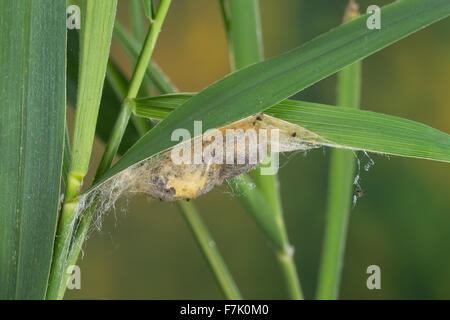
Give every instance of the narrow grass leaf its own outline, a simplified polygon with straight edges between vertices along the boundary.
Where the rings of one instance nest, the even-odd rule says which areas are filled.
[[[93,1],[83,0],[81,4],[82,22],[80,38],[80,62],[76,117],[75,119],[73,140],[72,145],[72,159],[70,173],[83,178],[86,174],[88,169],[95,130],[106,71],[117,4],[117,0],[103,1]]]
[[[267,114],[301,126],[315,133],[323,138],[321,143],[339,148],[370,151],[385,154],[447,162],[450,162],[450,135],[421,123],[389,115],[346,107],[339,107],[307,102],[291,100],[286,100],[264,111]],[[194,94],[174,94],[162,96],[135,100],[135,113],[140,116],[162,119],[168,116],[171,112],[184,104]]]
[[[119,113],[121,103],[123,96],[118,86],[123,85],[127,86],[127,80],[114,63],[110,61],[108,66],[106,80],[103,89],[95,132],[96,136],[102,141],[106,143],[108,139],[115,122],[117,114]],[[77,96],[79,61],[79,32],[72,30],[68,33],[67,54],[67,98],[68,104],[76,110],[77,100]],[[119,154],[123,154],[139,139],[139,135],[134,125],[130,123],[127,128],[119,148]]]
[[[65,100],[66,0],[38,0],[30,1],[4,0],[0,3],[0,145],[0,213],[0,299],[44,299],[49,273],[58,212],[65,125]]]
[[[59,294],[60,288],[66,286],[63,282],[63,277],[66,272],[65,265],[72,235],[72,229],[76,219],[75,207],[67,202],[79,194],[82,182],[88,170],[95,132],[96,125],[108,59],[117,4],[117,0],[101,1],[82,0],[81,5],[81,17],[79,74],[77,90],[76,115],[75,119],[71,153],[70,168],[68,175],[63,204],[58,222],[51,269],[46,297],[48,299],[57,299],[62,298]]]
[[[121,171],[138,162],[173,146],[177,142],[169,140],[171,133],[178,128],[184,128],[193,133],[193,120],[202,120],[203,132],[211,128],[220,127],[251,115],[270,107],[320,80],[418,30],[449,15],[450,11],[450,2],[446,0],[410,0],[396,2],[382,8],[383,26],[380,30],[369,30],[366,25],[367,15],[332,30],[298,48],[276,57],[250,66],[232,74],[210,86],[184,104],[143,137],[110,169],[94,184],[94,188]],[[364,141],[372,152],[376,147],[379,152],[391,153],[392,144],[386,147],[378,143],[376,137],[358,137],[348,140],[348,133],[343,135],[336,131],[333,137],[341,143],[352,145],[355,140]],[[421,154],[421,146],[406,145],[399,140],[394,151],[408,156],[417,155],[427,158],[435,151],[439,152],[439,148],[428,144],[429,150]],[[438,159],[447,155],[435,155],[431,157]]]

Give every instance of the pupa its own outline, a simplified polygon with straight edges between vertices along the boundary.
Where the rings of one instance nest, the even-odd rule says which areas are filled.
[[[217,129],[216,133],[221,134],[224,138],[220,143],[224,151],[219,157],[219,161],[203,161],[199,163],[175,163],[173,156],[173,148],[138,163],[132,166],[113,177],[102,189],[123,193],[143,193],[153,198],[163,201],[188,200],[196,198],[209,192],[216,186],[221,184],[226,180],[248,172],[263,161],[269,152],[283,152],[299,150],[307,150],[318,146],[317,142],[321,137],[300,126],[260,113]],[[218,141],[212,138],[206,133],[176,146],[180,147],[184,143],[190,143],[182,150],[188,150],[191,158],[195,158],[195,145],[200,143],[204,151],[213,143],[217,145]],[[251,155],[249,151],[255,141],[251,142],[249,136],[245,134],[251,130],[257,133],[256,140],[258,145],[267,144],[262,155],[259,148],[257,160],[250,161]],[[236,139],[232,136],[233,145],[228,144],[230,132],[239,132],[244,134],[244,139]],[[231,164],[226,158],[231,145],[233,149],[234,160]],[[275,129],[277,133],[277,140],[271,138]],[[267,132],[264,141],[261,131]],[[243,151],[245,156],[241,157],[241,161],[237,161]]]

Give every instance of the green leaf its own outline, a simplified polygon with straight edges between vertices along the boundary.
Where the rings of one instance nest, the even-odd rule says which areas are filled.
[[[228,76],[210,86],[184,104],[138,141],[124,156],[95,183],[94,188],[116,174],[136,163],[171,147],[177,143],[170,140],[171,133],[178,128],[187,128],[192,134],[194,120],[202,120],[203,131],[213,128],[220,127],[266,109],[324,78],[361,59],[450,14],[450,2],[446,0],[411,0],[395,2],[381,9],[383,20],[381,30],[369,30],[366,26],[367,15],[334,29],[296,49],[271,59],[250,66]],[[406,146],[398,142],[396,148],[386,147],[404,155],[411,153],[411,146]],[[341,144],[353,142],[345,135],[335,132],[335,137]],[[381,147],[378,151],[387,152],[385,146],[373,141],[370,150]],[[435,149],[420,155],[426,159]],[[368,144],[372,143],[367,137],[359,137]],[[413,150],[413,154],[420,153],[419,150]]]
[[[80,38],[80,62],[76,117],[75,119],[73,140],[72,145],[72,155],[70,173],[83,178],[87,172],[89,165],[91,151],[93,142],[103,86],[105,77],[116,10],[117,0],[103,1],[93,1],[83,0],[81,3],[82,22]]]
[[[450,162],[450,135],[420,123],[388,115],[345,107],[338,107],[292,100],[286,100],[266,110],[265,113],[305,128],[324,138],[320,142],[334,147],[367,151],[400,156],[426,159],[446,162]],[[163,119],[173,110],[185,104],[193,94],[175,94],[135,100],[135,113],[140,116]]]
[[[79,194],[83,179],[88,170],[103,86],[107,65],[117,4],[117,0],[100,1],[82,0],[81,5],[81,17],[79,75],[77,92],[76,113],[74,125],[74,132],[72,142],[70,165],[64,197],[64,201],[58,223],[50,276],[48,282],[47,299],[59,299],[59,288],[65,286],[63,282],[63,276],[65,272],[65,264],[72,234],[72,228],[77,217],[75,207],[67,202]]]
[[[64,138],[65,117],[66,0],[40,0],[30,1],[2,0],[0,4],[0,78],[0,145],[2,151],[0,155],[0,238],[0,299],[44,299],[51,260],[58,210]]]
[[[107,76],[103,88],[95,133],[97,137],[106,143],[112,130],[117,116],[120,110],[121,100],[123,96],[115,87],[114,82],[119,82],[127,84],[125,77],[114,64],[111,60],[109,63]],[[68,33],[67,68],[67,96],[68,104],[76,110],[77,100],[78,71],[79,69],[79,32],[73,30]],[[140,137],[134,125],[129,123],[119,148],[119,153],[122,154],[132,146]],[[113,81],[108,75],[110,68],[116,70],[114,77],[119,81]]]

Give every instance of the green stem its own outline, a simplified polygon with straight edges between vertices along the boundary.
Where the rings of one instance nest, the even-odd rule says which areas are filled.
[[[219,285],[227,299],[234,300],[242,299],[241,295],[225,263],[218,250],[214,241],[207,228],[196,209],[191,203],[184,201],[178,201],[177,204],[191,229],[196,240],[211,268]]]
[[[67,274],[66,269],[66,257],[69,250],[73,229],[76,222],[76,213],[77,201],[64,204],[58,223],[57,232],[58,237],[56,239],[54,249],[52,264],[51,268],[52,272],[49,281],[46,295],[48,299],[57,299],[58,295],[59,289],[64,286],[64,276]],[[58,269],[58,273],[54,271]]]
[[[352,193],[352,186],[355,163],[354,154],[350,151],[335,149],[331,151],[330,168],[328,188],[327,211],[327,217],[325,231],[325,236],[319,273],[319,279],[317,293],[317,299],[337,299],[339,292],[341,274],[344,257],[346,237],[349,219]],[[361,71],[361,63],[357,62],[340,71],[338,75],[337,100],[337,105],[358,108],[360,103]],[[358,9],[354,1],[350,1],[345,16],[344,21],[348,21],[358,16]]]
[[[288,293],[290,298],[294,300],[302,300],[303,296],[295,264],[293,258],[293,249],[289,248],[286,250],[278,251],[277,255],[280,265],[281,265],[283,274],[286,281]]]
[[[132,107],[127,97],[123,102],[117,119],[112,130],[107,144],[97,171],[95,178],[96,179],[103,175],[109,168],[116,154],[118,149],[129,120],[132,112]]]
[[[120,72],[116,65],[111,61],[108,64],[107,70],[106,77],[112,88],[116,96],[122,101],[126,95],[127,91],[127,84],[121,79],[123,75]],[[147,120],[140,117],[136,117],[132,113],[131,118],[136,129],[139,135],[142,135],[152,128],[151,124]]]
[[[274,211],[269,202],[258,187],[253,187],[251,179],[246,175],[242,175],[233,179],[229,182],[229,186],[235,196],[243,206],[247,212],[253,219],[261,230],[265,233],[272,243],[278,260],[280,264],[283,275],[290,299],[303,299],[303,295],[300,284],[293,256],[294,250],[291,244],[289,243],[286,229],[282,213],[278,210]]]
[[[63,268],[66,268],[77,263],[78,257],[81,251],[82,246],[87,235],[88,230],[93,217],[94,205],[88,209],[88,210],[84,215],[79,217],[78,223],[76,227],[76,232],[73,238],[73,242],[71,244],[69,249],[69,253],[67,259]],[[65,293],[67,281],[71,275],[66,272],[63,273],[62,285],[56,294],[58,300],[63,299]],[[78,206],[78,201],[76,201],[74,206]]]

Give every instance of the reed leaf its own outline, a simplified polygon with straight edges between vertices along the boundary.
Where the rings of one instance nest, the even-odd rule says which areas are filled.
[[[0,182],[0,265],[0,299],[44,299],[49,273],[58,212],[65,125],[65,96],[66,4],[65,0],[43,0],[27,1],[5,0],[0,2],[0,97]]]
[[[166,119],[140,139],[118,162],[100,177],[92,187],[96,187],[111,177],[138,162],[173,146],[176,142],[170,140],[171,133],[178,128],[186,128],[193,134],[193,120],[202,120],[204,132],[211,128],[220,127],[264,110],[347,66],[368,56],[420,29],[450,15],[450,5],[449,0],[412,0],[395,2],[382,8],[383,26],[380,30],[369,30],[366,25],[368,14],[334,29],[294,50],[240,70],[211,85],[168,116]],[[442,149],[433,142],[427,144],[428,150],[423,150],[424,146],[405,145],[402,141],[381,145],[377,139],[362,136],[348,140],[348,134],[335,132],[333,138],[341,145],[348,144],[348,148],[360,148],[353,143],[358,140],[368,146],[370,151],[438,159],[446,159],[448,154],[436,154]],[[328,128],[329,134],[334,123],[316,129]],[[437,139],[445,144],[447,140],[445,136]],[[350,110],[345,110],[347,116],[353,116]],[[302,120],[293,118],[293,122]],[[401,135],[400,129],[395,132]],[[313,128],[315,123],[309,123]],[[391,137],[396,135],[391,131]]]

